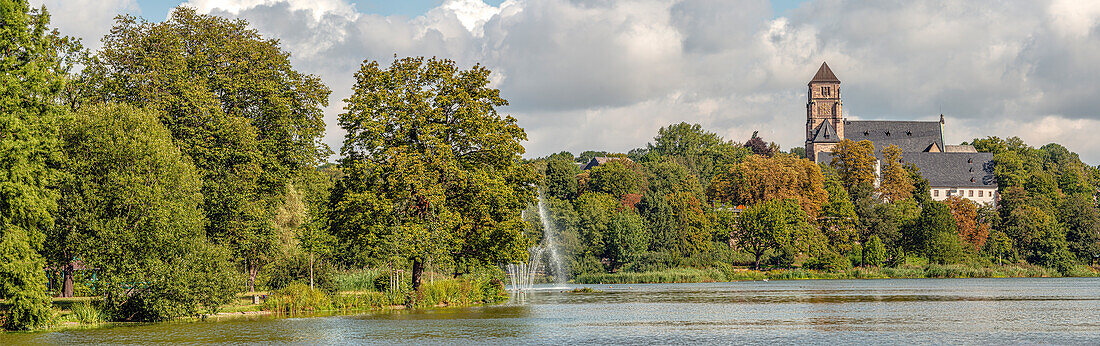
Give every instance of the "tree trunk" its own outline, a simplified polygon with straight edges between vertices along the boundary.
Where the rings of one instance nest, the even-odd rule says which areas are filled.
[[[423,270],[423,261],[418,258],[413,260],[412,267],[412,291],[416,292],[420,286],[420,282]]]
[[[313,290],[314,288],[314,255],[311,251],[310,256],[310,289]]]
[[[74,297],[74,265],[71,260],[64,268],[62,273],[63,277],[63,281],[62,288],[61,297]]]
[[[762,253],[755,253],[755,268],[756,270],[760,270],[760,264]]]
[[[250,263],[248,265],[249,281],[248,279],[249,292],[252,293],[252,304],[259,304],[259,297],[255,293],[255,282],[258,272],[258,268],[254,264]]]

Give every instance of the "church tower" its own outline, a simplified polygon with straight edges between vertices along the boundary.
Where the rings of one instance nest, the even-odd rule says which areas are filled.
[[[834,74],[827,64],[823,63],[813,78],[808,84],[808,92],[806,136],[806,154],[808,159],[816,162],[818,152],[829,152],[844,136],[844,125],[841,96],[840,81]]]

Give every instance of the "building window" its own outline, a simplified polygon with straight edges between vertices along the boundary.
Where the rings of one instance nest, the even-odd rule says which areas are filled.
[[[939,190],[933,190],[933,197],[939,197]]]
[[[984,197],[984,190],[979,190],[978,195],[978,197]]]
[[[830,96],[830,91],[829,87],[822,87],[821,91],[823,96],[827,96],[826,97]]]
[[[968,195],[968,197],[974,197],[974,190],[969,190]]]

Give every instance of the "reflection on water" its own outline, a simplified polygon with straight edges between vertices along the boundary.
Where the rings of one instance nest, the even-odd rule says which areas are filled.
[[[1,344],[32,343],[66,344],[79,343],[139,344],[162,343],[319,344],[374,343],[459,344],[514,343],[533,344],[608,343],[620,344],[685,343],[759,344],[770,343],[860,344],[869,343],[1021,343],[1100,344],[1100,279],[1093,278],[1035,279],[852,280],[827,280],[645,285],[587,285],[598,291],[590,293],[571,293],[569,288],[546,288],[515,296],[507,305],[386,312],[361,315],[296,318],[261,317],[214,322],[171,323],[30,334],[0,335]]]

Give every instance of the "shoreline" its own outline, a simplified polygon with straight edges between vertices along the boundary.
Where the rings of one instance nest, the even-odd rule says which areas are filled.
[[[877,267],[860,267],[837,271],[823,271],[797,268],[789,269],[757,270],[737,268],[724,270],[713,268],[702,269],[692,268],[674,268],[662,271],[585,274],[576,276],[571,282],[578,284],[636,284],[659,283],[700,283],[785,280],[852,280],[875,279],[957,279],[980,278],[1021,278],[1100,277],[1100,268],[1080,265],[1069,275],[1063,275],[1052,269],[1027,265],[981,266],[951,265],[931,265],[919,266],[907,265],[895,268]]]

